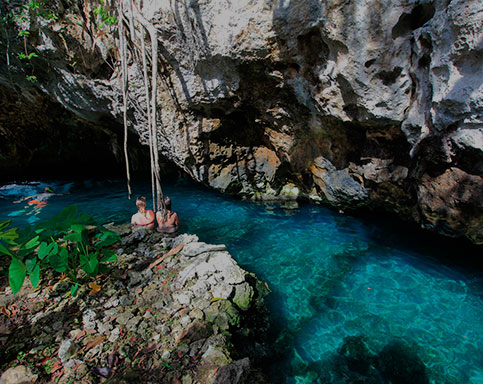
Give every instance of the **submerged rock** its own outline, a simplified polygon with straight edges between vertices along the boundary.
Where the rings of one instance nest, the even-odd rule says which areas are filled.
[[[388,345],[384,347],[377,357],[376,365],[386,379],[395,384],[404,384],[408,383],[421,384],[430,384],[426,367],[422,360],[410,346],[404,343],[397,342]]]

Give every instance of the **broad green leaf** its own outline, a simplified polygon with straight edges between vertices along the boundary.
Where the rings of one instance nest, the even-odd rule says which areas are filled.
[[[24,264],[20,260],[13,256],[9,269],[9,282],[13,292],[15,294],[19,292],[24,282],[26,274],[26,268]]]
[[[48,246],[46,242],[42,242],[39,248],[38,253],[38,258],[42,260],[51,253],[54,248],[55,243],[51,242]]]
[[[37,259],[34,257],[30,258],[27,258],[25,261],[26,268],[27,272],[32,273],[36,264],[37,264]]]
[[[103,258],[101,258],[101,262],[111,262],[116,260],[117,259],[117,255],[114,251],[107,249],[102,249],[101,252],[103,254]]]
[[[12,223],[12,220],[8,220],[4,221],[0,221],[0,231],[2,231]]]
[[[12,256],[13,256],[12,252],[7,248],[0,242],[0,255],[5,254]]]
[[[102,233],[96,236],[96,237],[100,239],[100,241],[95,245],[98,247],[104,247],[108,246],[121,242],[121,238],[120,235],[114,232],[106,230],[102,230]]]
[[[30,240],[23,246],[21,247],[24,249],[30,249],[34,248],[38,246],[40,242],[38,241],[39,237],[38,235],[36,236]]]
[[[0,233],[0,238],[10,244],[15,245],[14,240],[15,240],[20,236],[17,233],[18,228],[12,228],[2,233]]]
[[[87,255],[82,252],[79,257],[79,262],[82,269],[84,269],[84,266],[88,264],[89,260],[89,255]]]
[[[85,229],[85,225],[81,224],[73,224],[71,227],[71,229],[75,232],[79,232],[79,233],[83,231]]]
[[[77,282],[75,285],[71,286],[70,292],[72,296],[76,296],[79,286],[79,285]]]
[[[99,263],[96,254],[90,254],[85,260],[87,259],[87,261],[82,267],[82,268],[90,277],[94,277],[97,276]]]
[[[75,220],[76,224],[95,225],[96,222],[95,221],[91,216],[85,213],[81,213]]]
[[[59,252],[55,254],[53,252],[49,257],[49,262],[52,268],[56,271],[60,273],[66,272],[68,267],[68,252],[65,248],[61,247],[60,246],[59,251]]]
[[[64,240],[69,241],[78,242],[82,242],[83,240],[82,235],[81,233],[73,232],[71,233],[70,233],[65,236],[64,235]]]
[[[37,264],[34,269],[32,273],[31,272],[29,276],[32,286],[36,289],[38,285],[40,280],[40,268],[39,264]]]
[[[31,255],[33,255],[35,250],[35,248],[26,249],[24,248],[20,248],[16,253],[17,257],[22,260],[23,260]]]

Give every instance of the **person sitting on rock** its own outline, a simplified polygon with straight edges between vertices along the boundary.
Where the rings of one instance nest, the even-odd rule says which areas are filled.
[[[132,227],[138,226],[142,226],[150,228],[154,228],[154,224],[155,216],[153,210],[146,210],[146,197],[141,196],[136,199],[136,204],[138,211],[136,214],[132,215],[131,221]]]
[[[177,213],[171,211],[171,201],[169,197],[165,197],[164,202],[166,209],[161,210],[156,213],[156,217],[158,225],[158,232],[167,233],[175,233],[178,229],[180,222]]]

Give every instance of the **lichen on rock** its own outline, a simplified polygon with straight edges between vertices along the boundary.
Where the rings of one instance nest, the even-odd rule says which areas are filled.
[[[33,371],[23,372],[44,382],[55,379],[60,383],[79,382],[98,382],[102,376],[120,384],[142,380],[154,380],[158,382],[238,383],[251,382],[250,355],[234,362],[232,355],[237,346],[232,335],[245,332],[247,321],[245,311],[250,310],[250,316],[257,316],[258,309],[262,304],[265,291],[253,276],[240,268],[223,246],[211,245],[199,242],[197,236],[184,234],[173,238],[144,228],[131,230],[129,226],[114,226],[108,228],[124,235],[118,262],[111,265],[111,274],[102,279],[100,291],[95,293],[80,288],[76,297],[67,297],[44,284],[39,291],[26,288],[16,296],[6,295],[2,301],[6,308],[25,306],[24,320],[30,325],[17,328],[22,322],[12,325],[3,341],[5,348],[1,354],[2,360],[14,365],[21,349],[24,363],[32,367]],[[1,380],[6,380],[18,367],[7,370]],[[259,324],[266,323],[265,313],[259,312]],[[170,252],[170,256],[159,262],[154,262]],[[36,305],[39,301],[46,303],[45,307]],[[233,377],[233,381],[223,381],[228,377]]]

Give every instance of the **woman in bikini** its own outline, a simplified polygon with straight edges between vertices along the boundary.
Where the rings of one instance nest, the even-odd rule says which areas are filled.
[[[171,211],[171,201],[169,197],[165,197],[164,202],[166,209],[156,212],[156,217],[159,228],[158,229],[159,232],[168,233],[175,233],[178,229],[180,222],[177,213]]]
[[[136,205],[138,209],[138,213],[134,214],[131,219],[131,223],[134,227],[137,226],[142,226],[150,228],[154,228],[154,224],[155,216],[153,210],[146,210],[146,198],[141,196],[136,199]]]

